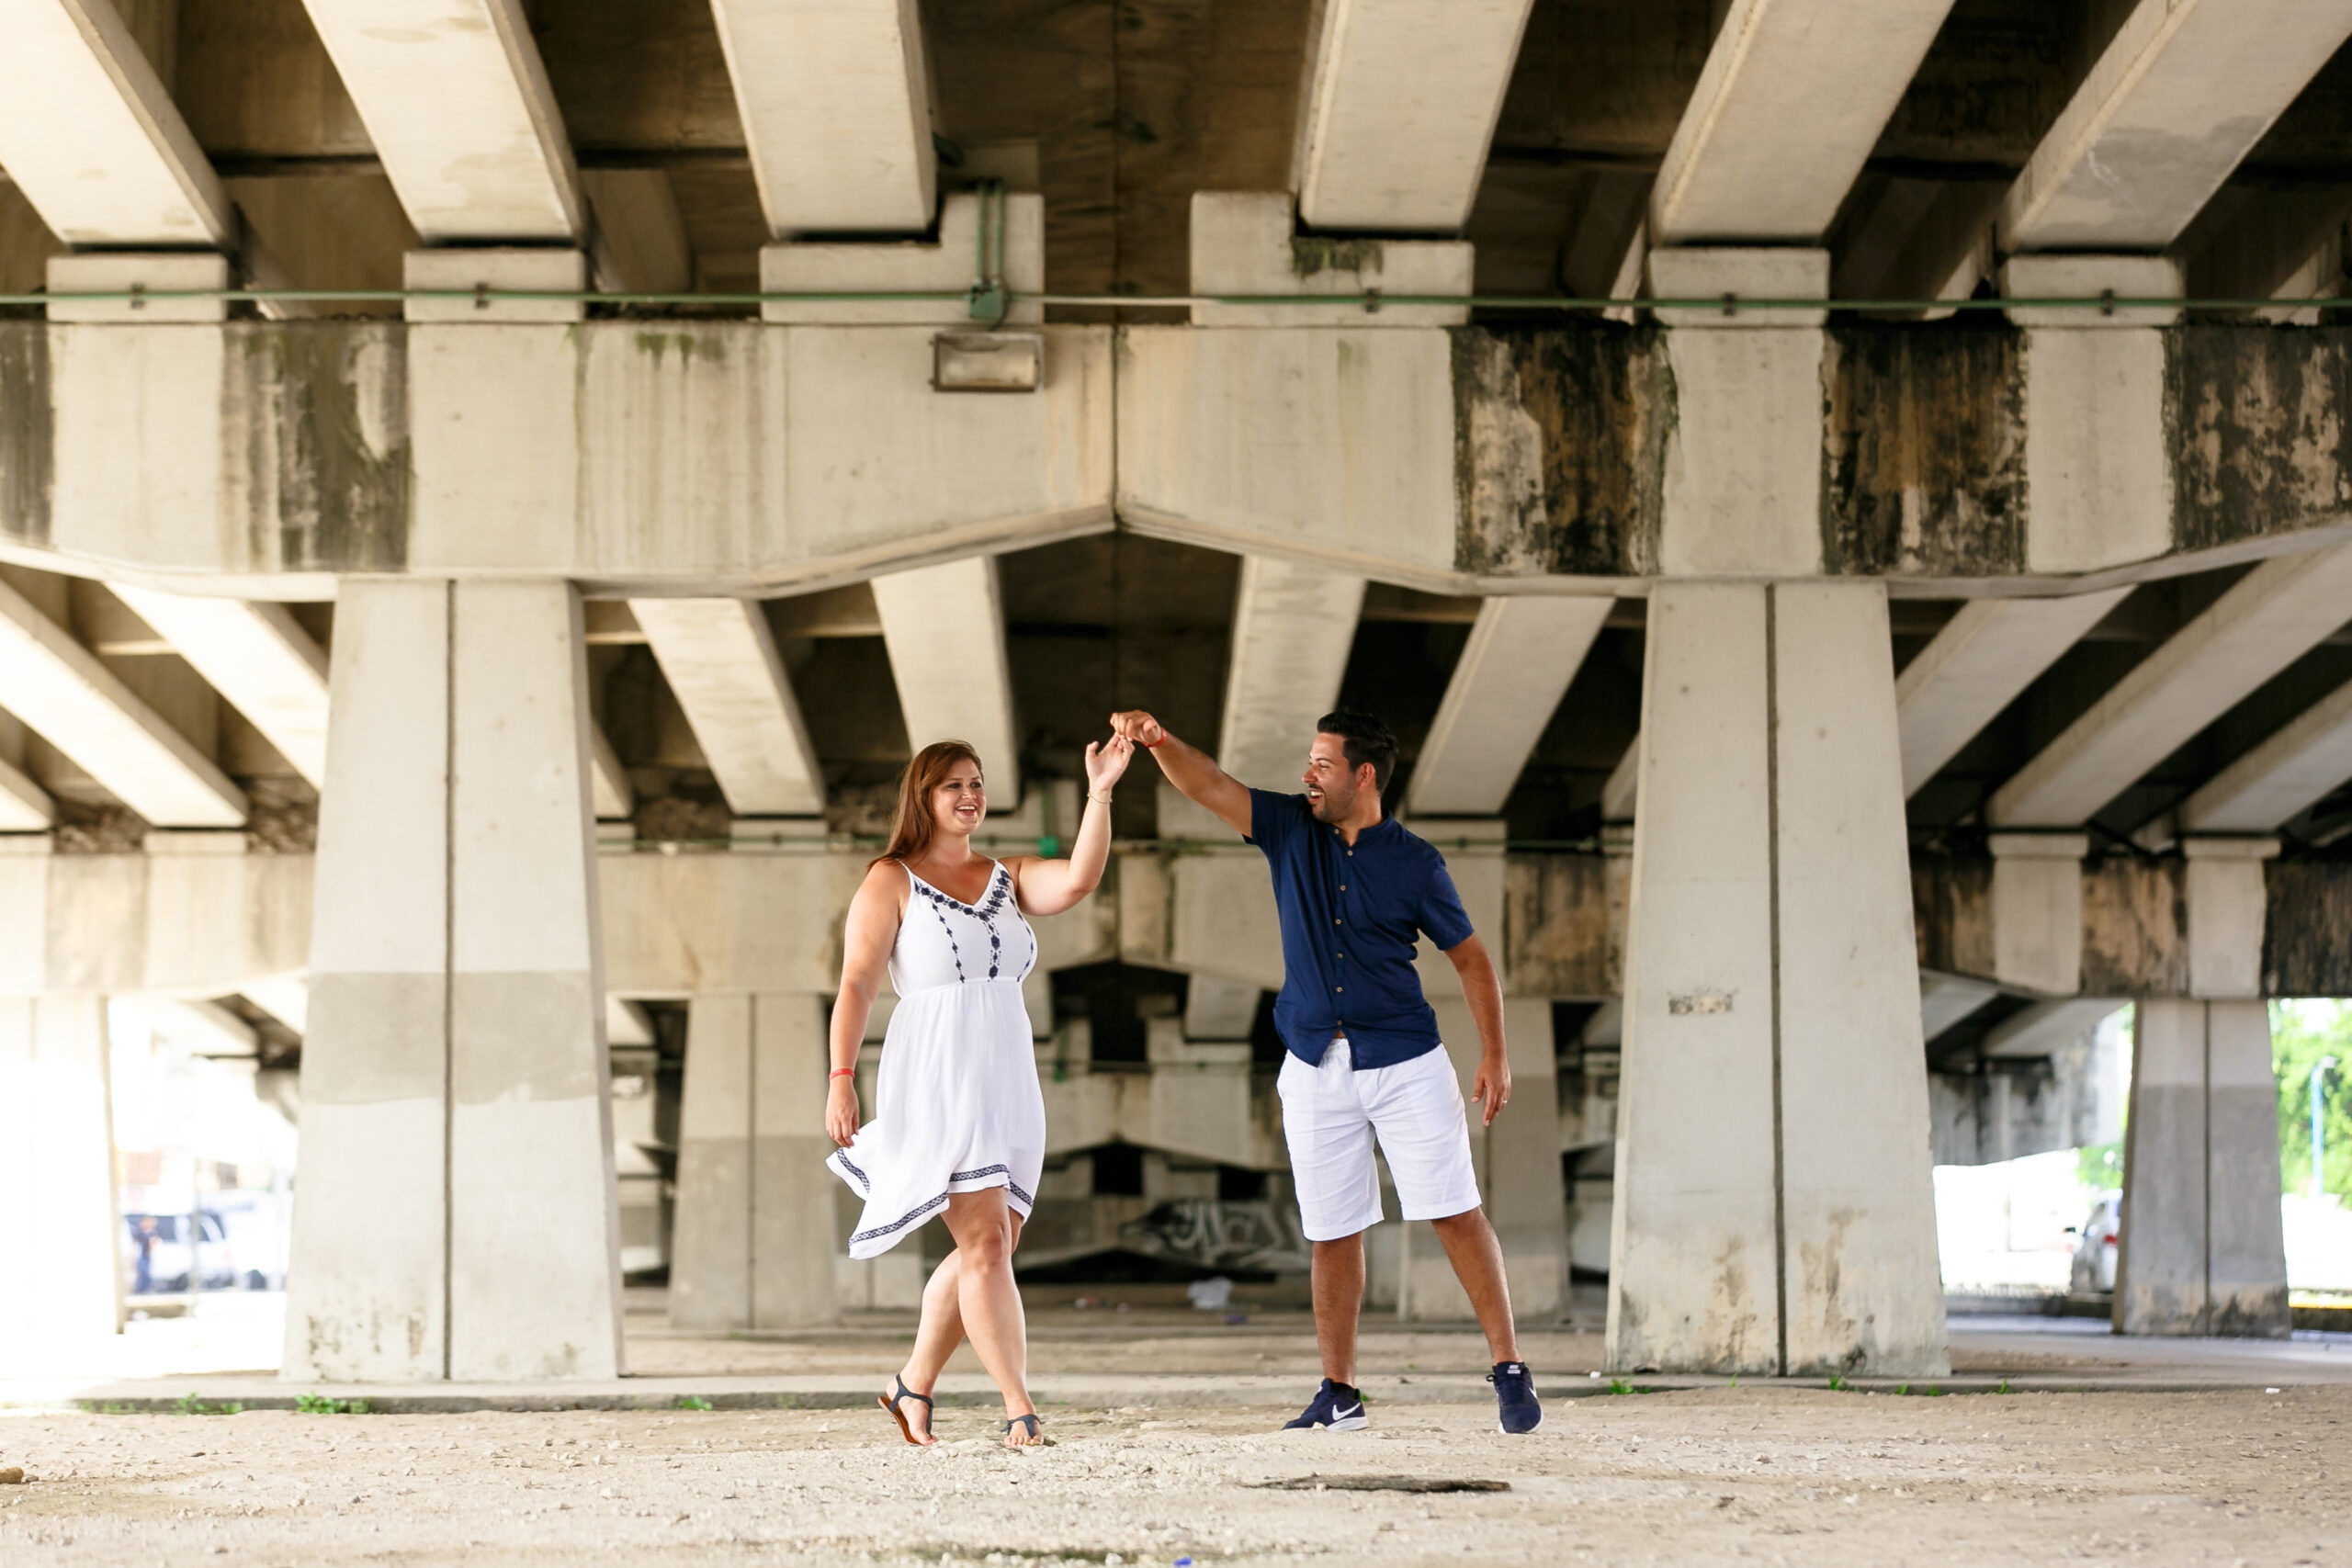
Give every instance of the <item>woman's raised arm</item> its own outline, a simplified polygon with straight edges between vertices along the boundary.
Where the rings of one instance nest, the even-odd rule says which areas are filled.
[[[1085,755],[1088,798],[1069,858],[1065,860],[1023,859],[1012,863],[1021,908],[1029,915],[1042,917],[1060,913],[1075,906],[1098,886],[1107,863],[1111,840],[1111,792],[1133,756],[1133,743],[1116,735],[1107,742],[1088,745]]]

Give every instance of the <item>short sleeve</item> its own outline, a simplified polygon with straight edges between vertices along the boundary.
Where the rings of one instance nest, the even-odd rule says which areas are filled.
[[[1441,951],[1451,951],[1476,933],[1442,859],[1432,852],[1430,867],[1416,912],[1416,923]]]
[[[1251,809],[1250,840],[1269,855],[1276,853],[1295,835],[1304,814],[1304,796],[1289,795],[1251,788],[1250,792]]]

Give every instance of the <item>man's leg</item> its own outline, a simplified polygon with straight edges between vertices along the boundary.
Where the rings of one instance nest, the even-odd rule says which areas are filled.
[[[1323,1374],[1335,1383],[1354,1387],[1359,1322],[1365,1284],[1365,1261],[1362,1232],[1346,1237],[1313,1243],[1312,1297]]]
[[[1490,1347],[1492,1359],[1498,1363],[1521,1361],[1501,1250],[1496,1234],[1480,1207],[1431,1222],[1467,1294]]]

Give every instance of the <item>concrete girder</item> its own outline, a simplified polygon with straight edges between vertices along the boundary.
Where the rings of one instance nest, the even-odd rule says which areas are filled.
[[[984,774],[991,785],[992,813],[1014,811],[1022,803],[1021,739],[1015,719],[999,572],[994,557],[976,558],[876,577],[871,583],[910,747],[915,750],[948,738],[965,740],[978,750]]]
[[[55,804],[43,788],[13,763],[0,758],[0,832],[40,832],[51,827],[55,818]]]
[[[1251,555],[1242,564],[1217,753],[1224,771],[1252,787],[1290,791],[1296,786],[1318,718],[1336,705],[1356,630],[1366,584],[1363,577],[1276,558]]]
[[[2174,813],[2176,828],[2182,834],[2267,833],[2275,830],[2352,777],[2352,683],[2346,683],[2296,717],[2189,795]]]
[[[822,812],[825,800],[821,770],[760,601],[728,598],[632,600],[630,607],[736,816],[806,816]]]
[[[0,583],[0,686],[9,710],[153,825],[168,827],[233,828],[246,820],[247,798],[218,766],[131,692],[109,669],[21,594]]]
[[[2132,591],[2127,587],[2061,598],[1970,601],[1905,668],[1896,682],[1905,796],[1916,793],[1998,714]]]
[[[1326,231],[1454,232],[1468,220],[1532,0],[1329,0],[1324,6],[1304,102],[1294,175],[1304,222]]]
[[[1995,1026],[1986,1034],[1981,1049],[1987,1057],[2038,1058],[2050,1056],[2054,1051],[2091,1032],[2103,1020],[2128,1004],[2124,999],[2094,998],[2039,1001]]]
[[[635,1001],[608,993],[605,1001],[605,1027],[608,1044],[618,1047],[650,1047],[657,1043],[650,1019],[642,1006]]]
[[[113,591],[258,729],[313,787],[323,786],[328,718],[327,658],[284,605],[169,592],[120,582]]]
[[[141,998],[137,1005],[153,1032],[203,1055],[253,1056],[258,1053],[259,1037],[251,1024],[214,1000],[200,998]]]
[[[1826,232],[1951,9],[1951,0],[1733,0],[1663,161],[1651,199],[1649,236],[1658,247],[1720,243],[1812,243]]]
[[[2041,143],[2005,200],[1997,222],[1998,244],[2007,253],[2075,249],[2120,253],[2160,251],[2172,244],[2285,108],[2352,32],[2352,5],[2343,0],[2140,0]]]
[[[1482,605],[1415,767],[1406,805],[1416,816],[1489,816],[1498,813],[1602,626],[1614,599],[1521,596],[1488,598]]]
[[[1931,1044],[1939,1035],[1980,1010],[1999,994],[1998,987],[1985,982],[1956,976],[1923,971],[1920,979],[1923,1039]]]
[[[669,173],[659,168],[584,170],[581,178],[594,220],[589,249],[597,287],[605,292],[680,293],[693,288],[695,259]]]
[[[262,976],[246,983],[240,989],[244,998],[299,1035],[307,1032],[309,989],[306,973]]]
[[[936,168],[928,64],[917,0],[714,0],[713,9],[771,237],[781,239],[798,232],[922,232],[930,229],[934,212]]]
[[[2094,705],[1991,796],[1985,818],[1994,827],[2070,829],[2083,823],[2173,750],[2346,622],[2352,599],[2352,546],[2341,545],[2265,561],[2132,670]]]
[[[586,211],[569,138],[519,0],[303,0],[418,234],[428,244],[491,241],[570,244],[586,234]]]
[[[0,0],[0,35],[8,40],[0,56],[0,163],[51,230],[69,245],[236,248],[240,224],[228,196],[152,64],[109,0]]]
[[[594,816],[600,820],[622,820],[634,815],[633,789],[628,773],[602,728],[591,727],[591,779]]]

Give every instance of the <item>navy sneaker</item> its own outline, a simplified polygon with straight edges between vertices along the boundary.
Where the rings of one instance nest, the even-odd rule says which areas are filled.
[[[1498,1362],[1487,1380],[1496,1386],[1498,1406],[1498,1432],[1507,1435],[1527,1434],[1537,1429],[1543,1422],[1543,1413],[1529,1369],[1521,1362]]]
[[[1363,1401],[1356,1389],[1326,1378],[1322,1382],[1317,1393],[1300,1416],[1286,1423],[1283,1429],[1308,1429],[1319,1427],[1337,1432],[1361,1430],[1367,1426],[1368,1420]]]

